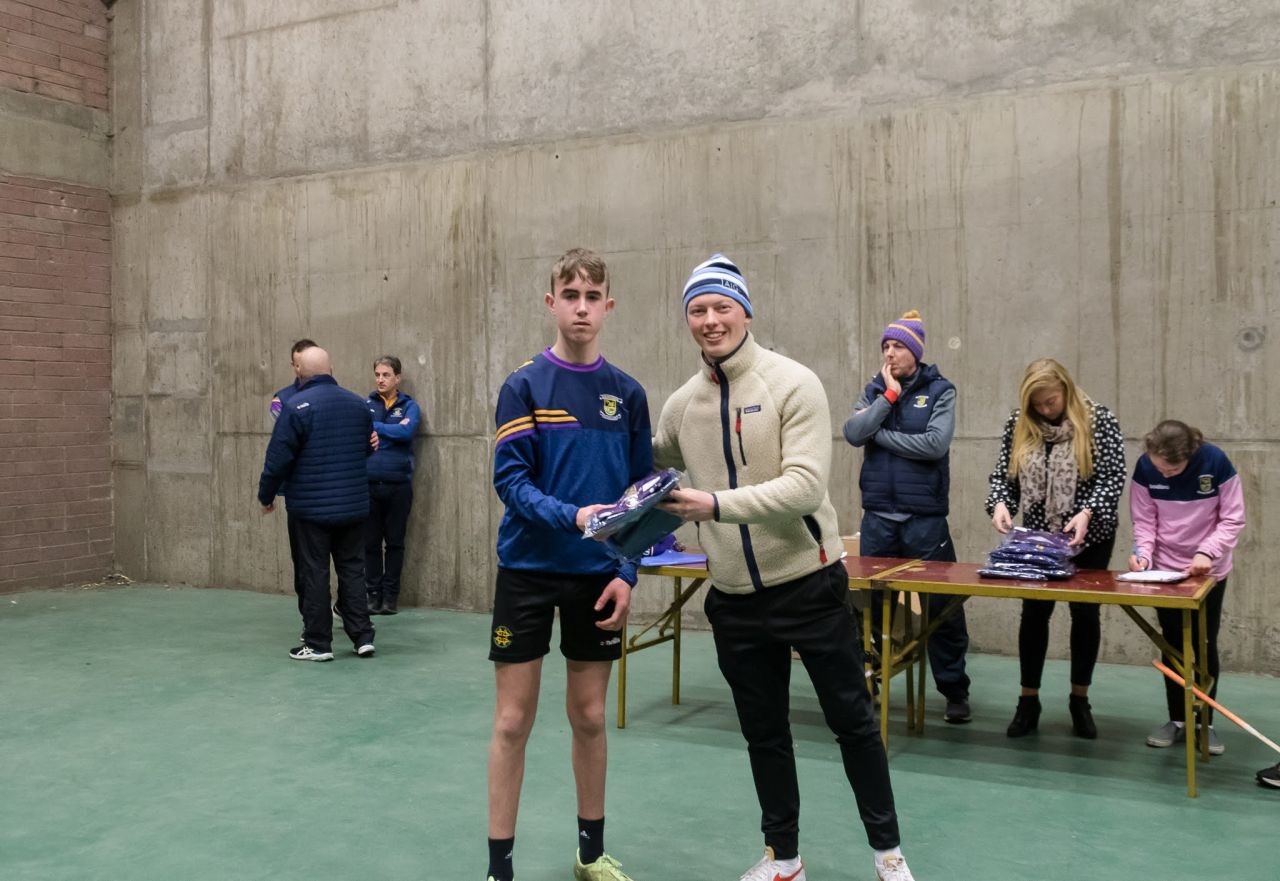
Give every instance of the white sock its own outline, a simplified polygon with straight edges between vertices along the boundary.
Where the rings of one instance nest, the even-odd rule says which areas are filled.
[[[776,857],[771,847],[766,847],[766,853],[767,857],[775,862],[780,868],[789,873],[799,869],[801,864],[801,858],[799,854],[794,858],[783,860]]]
[[[875,856],[876,862],[881,864],[889,857],[894,857],[902,859],[902,853],[900,847],[896,847],[886,850],[875,850]]]

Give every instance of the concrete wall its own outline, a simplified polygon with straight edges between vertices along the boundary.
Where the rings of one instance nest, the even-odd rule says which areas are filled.
[[[1165,414],[1195,422],[1228,450],[1245,476],[1250,515],[1224,623],[1226,661],[1233,667],[1280,672],[1262,572],[1280,561],[1265,537],[1277,504],[1275,359],[1277,225],[1280,10],[1266,2],[1109,4],[1044,2],[855,4],[815,1],[744,11],[740,4],[486,4],[311,0],[275,3],[119,0],[114,10],[117,558],[129,575],[289,592],[283,522],[258,517],[252,496],[269,425],[265,402],[288,378],[288,343],[310,335],[334,351],[340,380],[364,391],[374,354],[398,353],[426,415],[406,586],[411,601],[473,609],[488,608],[497,505],[488,484],[494,394],[507,372],[552,338],[538,300],[550,261],[569,245],[588,244],[610,257],[619,307],[607,331],[606,353],[647,385],[654,408],[695,368],[696,352],[679,319],[678,290],[690,267],[717,248],[739,260],[751,284],[761,341],[814,367],[831,396],[835,461],[831,490],[846,530],[856,529],[858,456],[838,437],[838,423],[877,362],[879,329],[908,306],[921,309],[929,331],[928,353],[961,388],[952,525],[962,557],[976,560],[995,540],[980,508],[1000,429],[1027,360],[1052,353],[1138,437]],[[969,616],[977,648],[1013,651],[1018,613],[1012,605],[975,600]],[[1127,621],[1108,615],[1104,657],[1141,662],[1150,653]],[[651,589],[638,595],[642,612],[661,605]]]

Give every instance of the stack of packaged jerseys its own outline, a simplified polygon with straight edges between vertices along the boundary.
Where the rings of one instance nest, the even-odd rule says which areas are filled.
[[[629,487],[615,504],[601,509],[589,516],[583,538],[595,538],[603,541],[608,552],[620,560],[637,560],[681,524],[681,518],[656,508],[657,504],[678,486],[682,475],[674,469],[663,469],[647,476]]]
[[[1015,527],[1007,533],[1000,545],[990,553],[988,564],[985,568],[978,570],[978,575],[986,577],[1041,581],[1070,578],[1077,570],[1071,559],[1079,550],[1070,545],[1068,536],[1064,533],[1054,533]]]

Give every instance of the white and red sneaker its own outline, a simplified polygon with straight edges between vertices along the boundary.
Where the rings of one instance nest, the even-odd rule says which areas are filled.
[[[807,881],[802,860],[799,856],[790,860],[777,860],[771,847],[766,847],[764,857],[742,875],[739,881]]]

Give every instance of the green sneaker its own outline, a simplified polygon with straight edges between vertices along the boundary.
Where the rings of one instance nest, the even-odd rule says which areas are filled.
[[[574,876],[575,881],[635,881],[622,871],[620,864],[613,858],[607,854],[603,854],[596,861],[585,865],[580,862],[580,853],[575,853]]]

